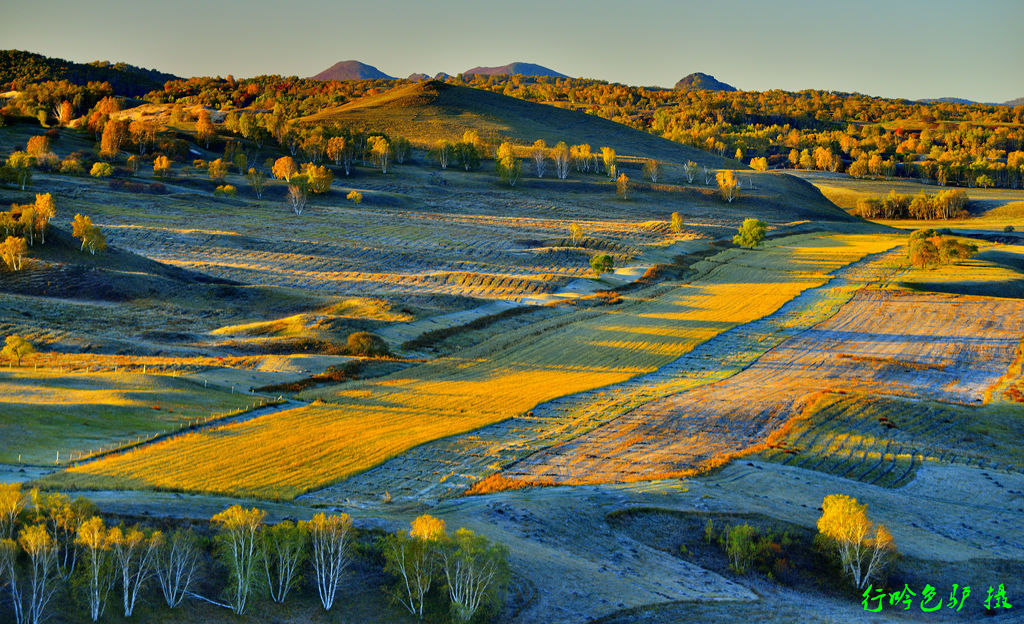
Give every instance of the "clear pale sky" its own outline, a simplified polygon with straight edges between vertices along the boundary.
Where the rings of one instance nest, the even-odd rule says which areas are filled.
[[[535,62],[565,74],[639,85],[671,86],[688,72],[703,71],[744,90],[815,88],[911,99],[952,96],[993,103],[1024,96],[1024,0],[859,0],[855,1],[723,0],[560,0],[534,1],[296,0],[292,1],[146,0],[4,0],[0,13],[0,48],[16,48],[80,62],[99,60],[122,61],[185,76],[214,75],[244,77],[262,74],[310,76],[340,60],[357,59],[399,78],[415,72],[454,74],[478,65],[493,66],[515,61]]]

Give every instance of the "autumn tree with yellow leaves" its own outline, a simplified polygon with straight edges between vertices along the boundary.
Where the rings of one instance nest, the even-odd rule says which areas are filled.
[[[868,518],[867,505],[860,503],[854,498],[840,494],[825,496],[822,505],[823,512],[817,523],[818,532],[817,543],[835,556],[843,570],[857,589],[862,589],[875,579],[882,576],[896,554],[893,538],[884,525],[875,523]]]
[[[738,195],[738,191],[739,183],[735,173],[731,170],[723,170],[716,173],[716,179],[720,193],[725,200],[730,204]]]
[[[246,509],[238,505],[234,505],[211,517],[211,522],[220,529],[216,539],[221,560],[229,570],[230,578],[228,594],[232,611],[238,616],[244,613],[250,594],[256,583],[260,554],[260,532],[263,527],[266,512],[256,508]]]
[[[444,520],[428,515],[422,515],[413,520],[410,531],[399,531],[381,538],[380,546],[385,558],[385,570],[397,579],[390,592],[394,599],[411,613],[422,619],[425,599],[438,573],[440,561],[440,545],[446,536]]]

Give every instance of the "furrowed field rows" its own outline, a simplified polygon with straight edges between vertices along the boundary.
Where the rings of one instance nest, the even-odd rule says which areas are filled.
[[[443,358],[378,379],[305,394],[306,399],[322,398],[323,403],[177,439],[136,452],[83,465],[55,477],[53,482],[85,488],[155,487],[286,498],[350,477],[420,444],[512,418],[554,398],[613,384],[656,370],[721,332],[772,313],[802,292],[826,283],[830,271],[898,244],[892,237],[806,235],[772,241],[766,249],[752,253],[731,249],[695,266],[703,275],[688,285],[659,284],[629,294],[620,305],[588,309],[553,317],[494,338],[461,353],[459,358]]]
[[[988,389],[1000,380],[1016,358],[1024,328],[1024,305],[1021,301],[873,290],[859,292],[837,315],[771,350],[745,371],[725,381],[653,401],[581,437],[532,456],[505,471],[506,478],[541,484],[624,481],[688,474],[764,443],[797,414],[813,412],[821,391],[859,391],[882,395],[928,398],[969,405],[982,403]],[[887,484],[900,484],[923,459],[911,448],[891,448],[901,440],[886,435],[873,440],[856,440],[843,433],[837,443],[829,436],[816,443],[818,461],[802,462],[801,467],[844,471],[826,451],[836,445],[849,449],[848,461],[859,451],[861,460],[870,461],[870,452],[881,452],[882,464],[871,478]],[[906,466],[885,466],[886,460]]]
[[[1020,418],[1011,407],[996,405],[974,408],[899,398],[876,397],[860,394],[845,395],[829,394],[821,398],[805,417],[795,422],[787,437],[761,455],[767,460],[831,473],[843,477],[891,487],[904,485],[924,461],[949,462],[1010,471],[1020,471],[1024,465],[1024,453],[1016,446],[1020,425],[1013,425]],[[1000,425],[1008,426],[1007,435],[1000,431]]]
[[[219,277],[263,285],[310,288],[352,294],[373,294],[374,288],[402,293],[437,292],[506,299],[549,292],[587,271],[589,254],[596,250],[613,255],[618,266],[637,256],[644,246],[700,236],[696,231],[672,232],[666,221],[623,221],[620,213],[606,220],[590,218],[579,222],[586,236],[578,248],[568,246],[568,225],[565,219],[466,214],[467,209],[502,212],[487,193],[465,193],[457,200],[436,202],[426,211],[359,211],[341,207],[318,206],[300,219],[280,210],[261,205],[247,207],[247,216],[236,210],[198,216],[188,204],[175,211],[166,206],[149,205],[149,214],[127,216],[100,206],[88,207],[110,236],[111,243],[160,261],[193,269]],[[523,199],[506,206],[508,215],[517,212]],[[481,205],[472,205],[477,196]]]
[[[721,380],[738,372],[769,350],[789,338],[832,316],[863,286],[878,279],[895,252],[876,254],[835,271],[832,280],[820,287],[806,290],[772,314],[722,332],[654,372],[611,386],[598,388],[559,398],[540,405],[528,413],[458,436],[449,437],[417,447],[409,452],[336,485],[305,495],[301,499],[323,504],[379,499],[382,483],[393,498],[434,499],[461,494],[482,479],[541,449],[570,440],[648,402],[701,385]]]

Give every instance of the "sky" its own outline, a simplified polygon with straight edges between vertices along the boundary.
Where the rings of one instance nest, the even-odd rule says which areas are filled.
[[[535,62],[568,75],[639,85],[671,87],[679,78],[699,70],[744,90],[819,89],[908,98],[959,97],[987,103],[1024,97],[1024,0],[821,0],[817,2],[781,0],[586,0],[582,1],[400,0],[242,0],[147,0],[5,0],[0,13],[0,48],[26,50],[79,62],[98,60],[121,61],[182,76],[312,75],[341,60],[357,59],[399,78],[417,72],[455,74],[478,65],[494,66],[516,61]]]

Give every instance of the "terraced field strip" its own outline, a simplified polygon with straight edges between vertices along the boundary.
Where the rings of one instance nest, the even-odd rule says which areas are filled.
[[[531,456],[503,472],[508,480],[539,484],[630,481],[691,474],[765,442],[785,424],[811,406],[822,390],[869,392],[876,395],[919,397],[964,404],[980,404],[988,388],[998,382],[1016,358],[1020,338],[1024,333],[1024,302],[1016,300],[905,293],[900,291],[862,290],[833,317],[772,349],[746,370],[722,382],[679,393],[646,404],[584,435]],[[910,454],[905,471],[883,478],[888,483],[900,483],[923,460],[919,454]],[[805,467],[835,470],[834,459],[827,456]],[[839,442],[850,449],[848,461],[864,440]]]
[[[379,379],[304,394],[307,399],[321,398],[324,402],[231,426],[181,437],[141,451],[76,467],[54,478],[53,483],[85,488],[128,487],[170,488],[286,499],[354,475],[425,442],[465,432],[519,415],[553,398],[605,386],[654,371],[724,331],[771,314],[804,291],[826,283],[831,271],[899,244],[896,238],[874,235],[805,235],[774,241],[759,251],[728,250],[693,266],[702,276],[687,285],[658,284],[630,293],[620,305],[594,308],[548,319],[495,338],[462,352],[458,358],[444,358]]]
[[[806,290],[773,313],[760,319],[731,328],[698,345],[674,361],[650,373],[632,378],[624,382],[554,399],[539,405],[531,411],[459,436],[452,436],[419,446],[374,468],[330,487],[303,495],[301,499],[322,504],[359,501],[378,502],[382,483],[393,498],[436,499],[461,494],[482,479],[541,449],[573,439],[641,405],[668,395],[724,379],[739,372],[773,347],[832,316],[860,289],[886,275],[895,251],[877,253],[834,271],[828,284]]]

